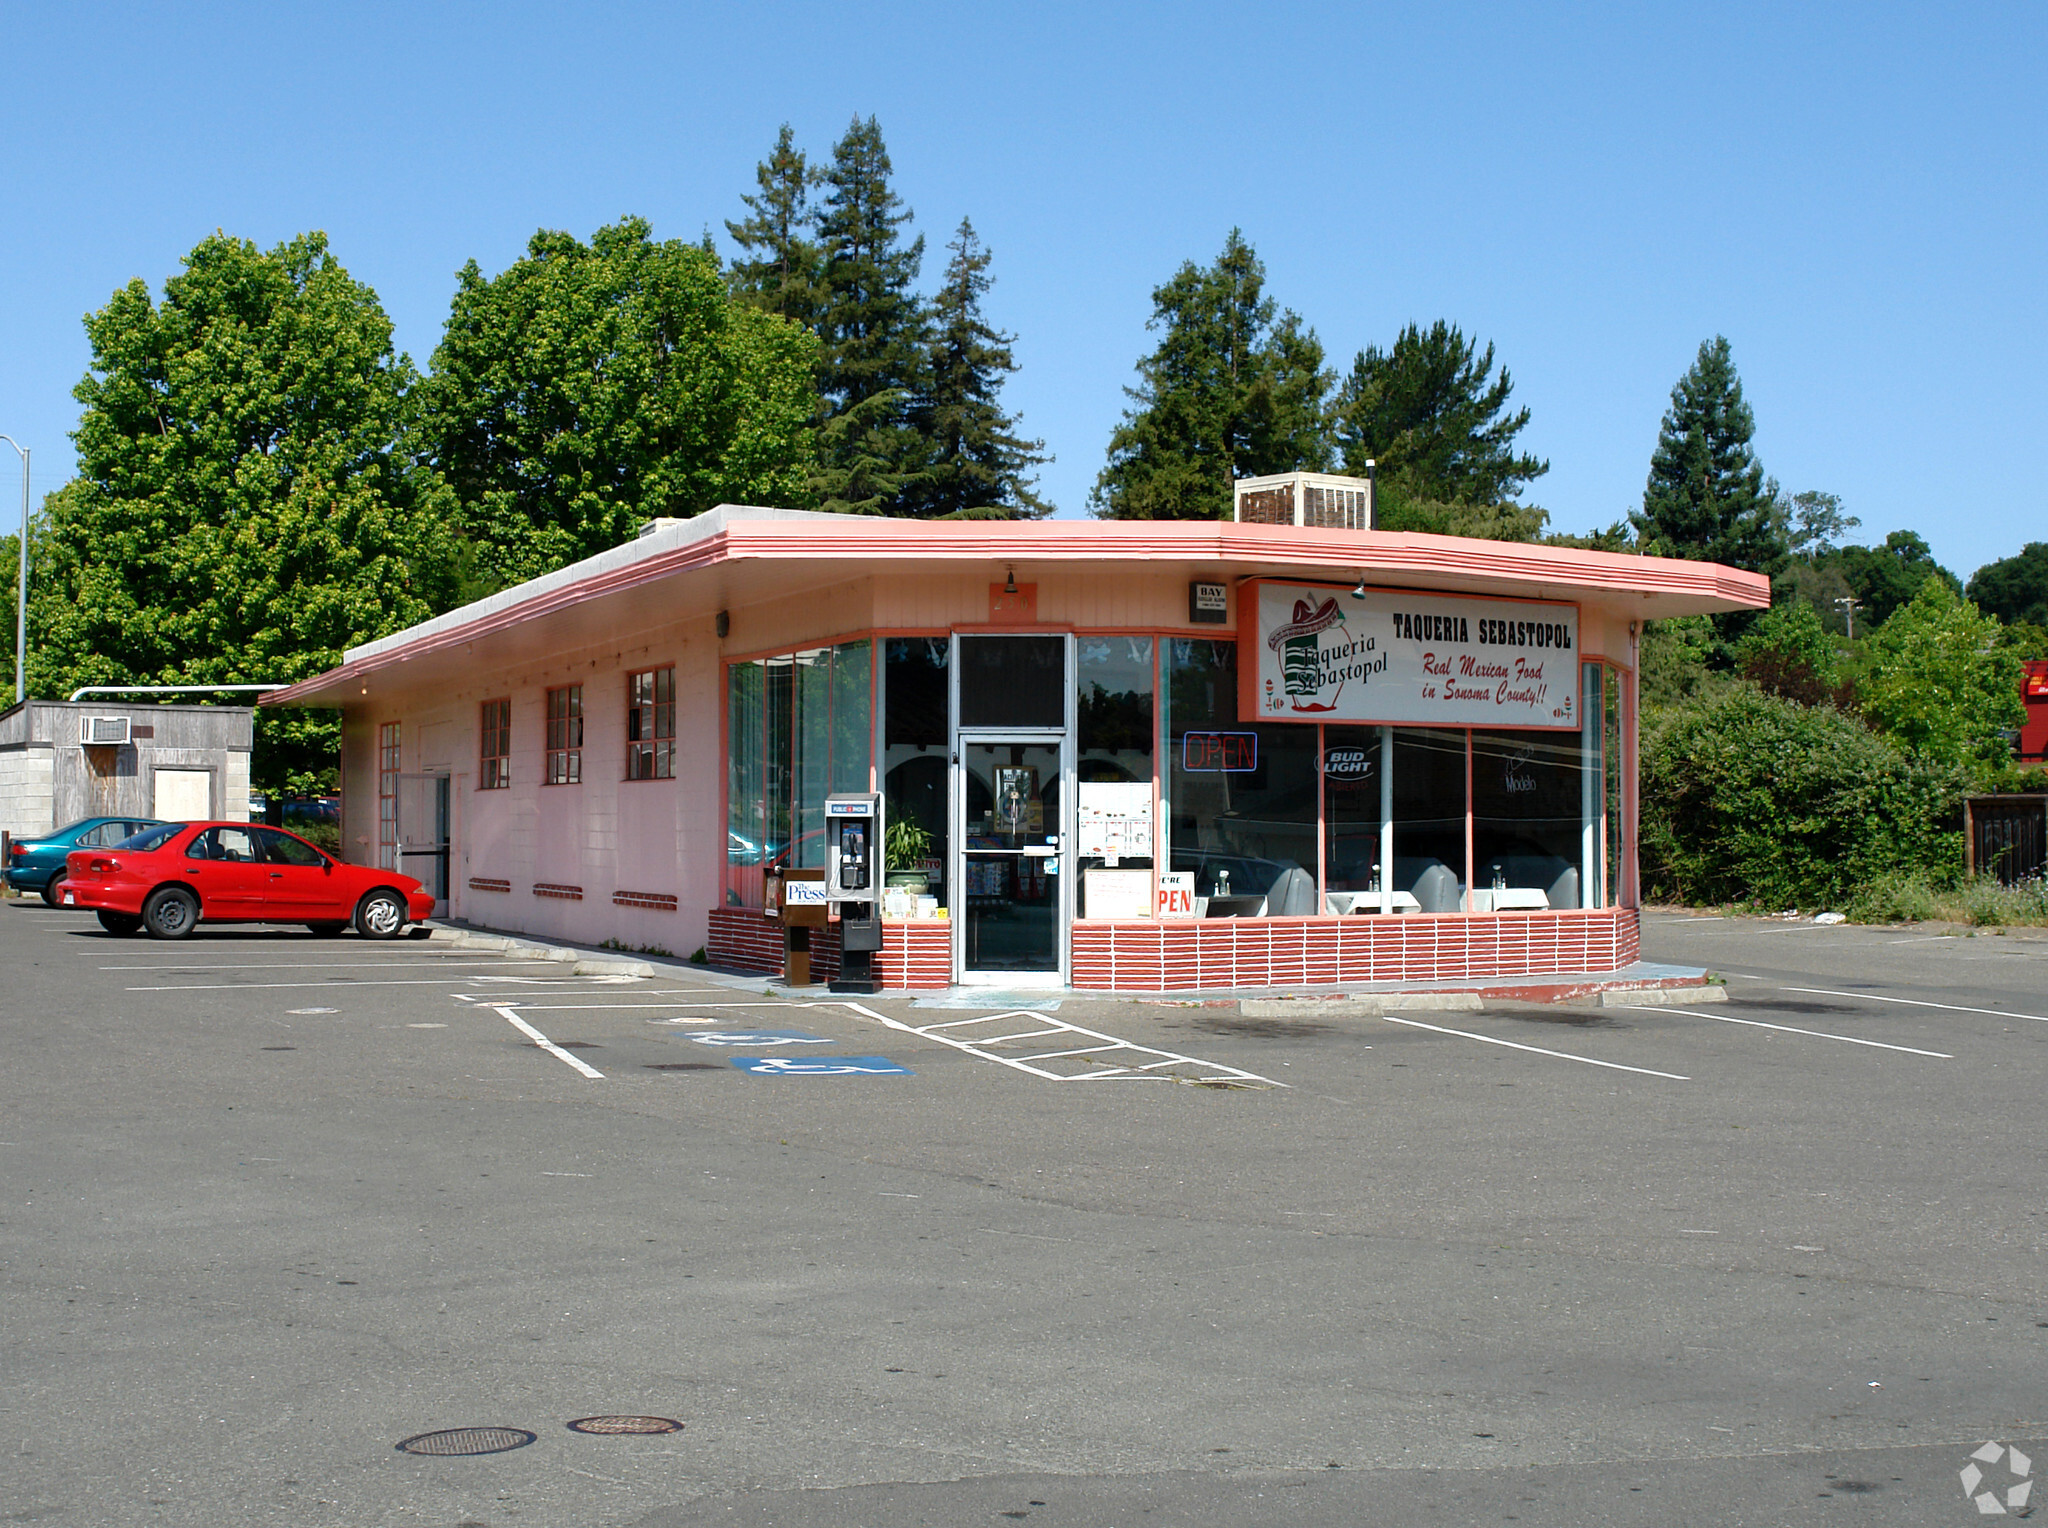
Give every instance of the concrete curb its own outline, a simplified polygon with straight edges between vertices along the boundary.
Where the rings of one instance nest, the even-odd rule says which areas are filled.
[[[656,969],[649,961],[608,958],[570,947],[556,947],[525,944],[509,937],[436,926],[428,934],[430,942],[467,950],[500,954],[508,959],[546,961],[568,965],[572,975],[592,976],[611,975],[645,978],[653,977]]]
[[[1479,994],[1471,992],[1422,992],[1346,998],[1320,999],[1241,1000],[1238,1005],[1241,1016],[1252,1018],[1283,1018],[1304,1020],[1345,1017],[1379,1017],[1389,1012],[1412,1011],[1480,1011],[1483,1005]]]
[[[1682,1006],[1728,1002],[1728,990],[1725,986],[1709,984],[1694,986],[1604,990],[1598,995],[1599,1007]]]

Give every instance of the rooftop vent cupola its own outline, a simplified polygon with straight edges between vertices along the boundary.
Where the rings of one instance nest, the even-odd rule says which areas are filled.
[[[1302,471],[1236,480],[1234,487],[1233,521],[1240,523],[1259,523],[1356,530],[1374,529],[1374,480]]]

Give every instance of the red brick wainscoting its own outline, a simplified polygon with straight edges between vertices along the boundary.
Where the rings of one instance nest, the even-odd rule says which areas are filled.
[[[1633,908],[1587,911],[1386,917],[1218,919],[1076,923],[1072,936],[1073,986],[1081,989],[1155,991],[1381,982],[1460,981],[1621,970],[1638,959],[1639,919]],[[885,989],[938,989],[951,985],[951,926],[946,920],[885,921],[882,950],[874,959],[875,976]],[[712,909],[706,953],[714,966],[779,975],[783,969],[783,929],[755,909]],[[836,978],[840,965],[838,925],[812,930],[812,974],[818,982]]]
[[[944,919],[884,923],[882,950],[874,956],[873,967],[878,982],[885,988],[943,989],[951,984],[951,927]],[[763,916],[758,909],[721,908],[710,911],[706,954],[712,964],[740,970],[780,975],[784,970],[784,932],[780,924]],[[811,930],[811,968],[814,981],[835,979],[840,971],[840,936],[837,924]]]
[[[1082,989],[1158,991],[1401,981],[1455,981],[1623,969],[1638,959],[1640,921],[1634,908],[1485,915],[1424,915],[1305,918],[1236,918],[1076,923],[1072,935],[1072,986]]]

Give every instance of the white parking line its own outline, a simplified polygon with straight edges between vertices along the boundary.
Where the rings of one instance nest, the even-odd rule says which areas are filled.
[[[604,1074],[591,1067],[553,1042],[539,1030],[528,1024],[507,1008],[500,1007],[496,1010],[516,1028],[529,1037],[541,1048],[590,1079],[603,1080]]]
[[[474,976],[449,976],[437,978],[394,980],[351,981],[346,983],[311,981],[271,983],[186,984],[129,987],[123,990],[131,992],[223,991],[249,991],[314,987],[328,990],[340,985],[351,988],[409,985],[444,985],[451,982],[473,980]]]
[[[1011,1010],[921,1027],[909,1025],[852,1001],[841,1005],[893,1029],[940,1043],[974,1056],[1051,1081],[1171,1080],[1154,1075],[1163,1068],[1189,1067],[1196,1074],[1179,1080],[1243,1085],[1253,1083],[1286,1089],[1290,1085],[1241,1069],[1153,1047],[1141,1046],[1108,1034],[1089,1030],[1032,1010]],[[1101,1043],[1080,1049],[1043,1053],[1031,1058],[1000,1055],[989,1048],[996,1044],[1063,1033]],[[1159,1058],[1130,1066],[1102,1065],[1078,1072],[1051,1071],[1031,1063],[1035,1060],[1049,1060],[1067,1056],[1098,1055],[1107,1051]],[[1048,1027],[1022,1032],[971,1039],[948,1034],[941,1031],[1023,1019]]]
[[[1550,1050],[1460,1030],[1382,1014],[1380,1018],[1386,1022],[1456,1036],[1559,1059],[1672,1080],[1687,1081],[1689,1077]]]
[[[1955,1059],[1950,1054],[1829,1033],[1732,1017],[1720,1014],[1697,1012],[1681,1007],[1624,1004],[1620,1007],[1672,1016],[1690,1017],[1761,1028],[1810,1037],[1832,1040],[1941,1059]]]
[[[154,965],[102,966],[100,970],[110,972],[163,971],[197,973],[237,970],[346,969],[369,968],[415,968],[427,963],[482,967],[515,964],[537,965],[554,963],[540,960],[516,961],[468,959],[459,960],[448,957],[423,957],[415,960],[378,962],[367,961],[269,962],[238,964],[221,964],[202,962]]]
[[[687,1004],[681,1001],[665,1003],[556,1004],[529,1002],[525,1000],[501,995],[452,994],[458,998],[495,1004],[502,1003],[524,1009],[557,1008],[648,1008],[671,1009],[682,1006],[729,1007],[753,1007],[766,1006],[810,1008],[819,1004],[793,1002],[772,1004],[754,1003],[727,1004],[714,1001]]]
[[[633,1009],[666,1011],[685,1006],[725,1006],[716,1004],[654,1003],[601,1003],[579,1004],[533,1003],[492,995],[453,994],[458,997],[481,1002],[489,1006],[515,1007],[524,1011],[580,1010],[624,1010]],[[786,1006],[809,1007],[816,1005],[804,1004],[794,1004]]]
[[[1823,995],[1915,1006],[2009,1018],[2019,1018],[2048,1023],[2048,1016],[1940,1003],[1929,1001],[1880,996],[1875,994],[1850,992],[1787,986],[1780,990],[1816,995]]]

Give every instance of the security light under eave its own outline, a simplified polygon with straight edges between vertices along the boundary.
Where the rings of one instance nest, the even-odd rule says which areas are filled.
[[[1017,595],[1018,589],[1014,575],[1014,569],[1008,569],[1004,591],[1005,595]]]

